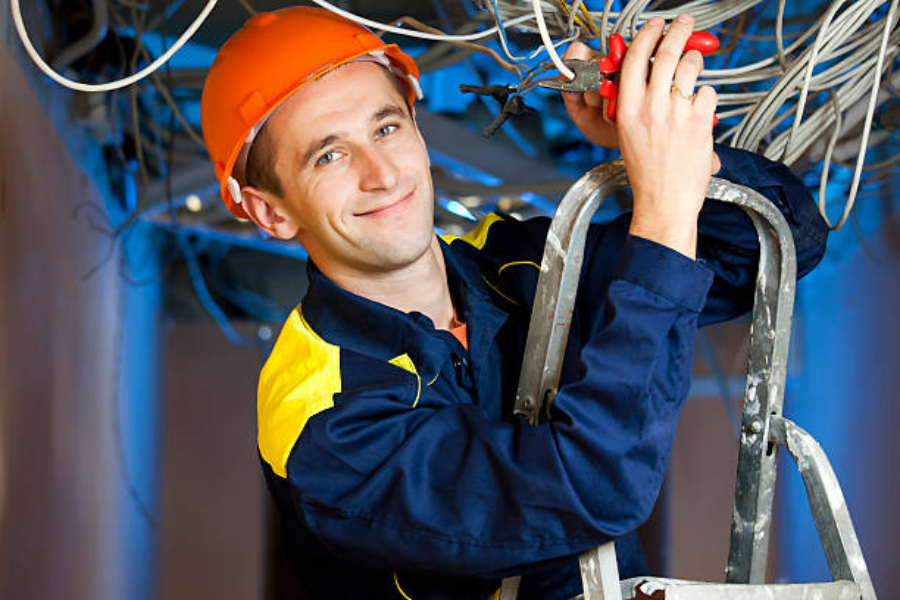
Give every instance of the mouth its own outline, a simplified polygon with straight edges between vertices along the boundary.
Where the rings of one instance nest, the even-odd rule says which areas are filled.
[[[414,196],[415,188],[395,201],[377,207],[373,209],[353,214],[356,217],[375,217],[373,218],[385,217],[404,209],[410,202]]]

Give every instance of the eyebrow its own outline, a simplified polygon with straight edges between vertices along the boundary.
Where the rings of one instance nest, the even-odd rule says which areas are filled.
[[[321,139],[307,150],[304,154],[302,165],[307,165],[311,162],[315,155],[341,138],[339,134],[331,134]]]
[[[405,117],[408,113],[407,111],[395,105],[391,104],[383,107],[375,113],[372,119],[373,122],[378,122],[391,117]]]
[[[309,164],[316,154],[340,139],[344,133],[334,133],[326,136],[315,143],[303,154],[303,164]],[[375,124],[391,117],[398,118],[402,118],[408,114],[405,110],[395,105],[392,104],[384,106],[375,112],[369,121]]]

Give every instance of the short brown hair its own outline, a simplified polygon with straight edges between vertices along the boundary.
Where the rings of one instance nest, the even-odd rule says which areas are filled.
[[[261,128],[250,147],[248,153],[245,170],[245,177],[247,185],[272,193],[279,197],[284,195],[283,187],[275,169],[276,155],[276,147],[268,131],[268,121]]]

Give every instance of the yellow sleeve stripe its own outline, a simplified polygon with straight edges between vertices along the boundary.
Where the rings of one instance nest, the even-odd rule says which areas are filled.
[[[340,351],[338,347],[326,342],[311,329],[298,306],[289,316],[270,356],[262,370],[258,390],[258,443],[261,455],[277,475],[287,478],[286,467],[289,455],[306,424],[311,417],[333,406],[334,395],[341,392]]]
[[[507,295],[501,291],[498,287],[482,276],[483,281],[496,293],[503,298],[509,302],[516,305],[521,305],[520,303]]]
[[[492,225],[497,222],[503,220],[502,217],[495,213],[489,213],[478,223],[474,229],[461,236],[456,236],[446,235],[441,237],[446,243],[451,244],[458,240],[465,241],[477,249],[481,250],[486,243],[489,231]]]
[[[502,266],[498,269],[498,274],[502,273],[507,267],[519,265],[530,265],[540,270],[540,265],[532,261],[516,261],[507,263]]]
[[[417,379],[417,390],[416,397],[411,407],[416,407],[421,393],[421,378],[418,373],[413,362],[408,354],[402,354],[390,360],[389,363],[401,368],[415,375]]]
[[[400,594],[402,595],[405,600],[412,600],[404,591],[401,587],[399,583],[399,581],[396,572],[394,572],[394,579],[395,585]]]

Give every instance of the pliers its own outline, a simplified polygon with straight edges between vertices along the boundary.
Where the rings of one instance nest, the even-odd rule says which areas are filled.
[[[617,33],[611,36],[609,42],[609,55],[588,61],[570,59],[562,62],[576,74],[572,80],[546,79],[536,84],[545,88],[566,92],[598,92],[600,96],[607,99],[607,120],[615,122],[618,87],[617,80],[627,48],[622,36]],[[716,50],[719,46],[719,39],[707,32],[693,32],[685,45],[685,51],[697,50],[703,54],[707,54]]]

